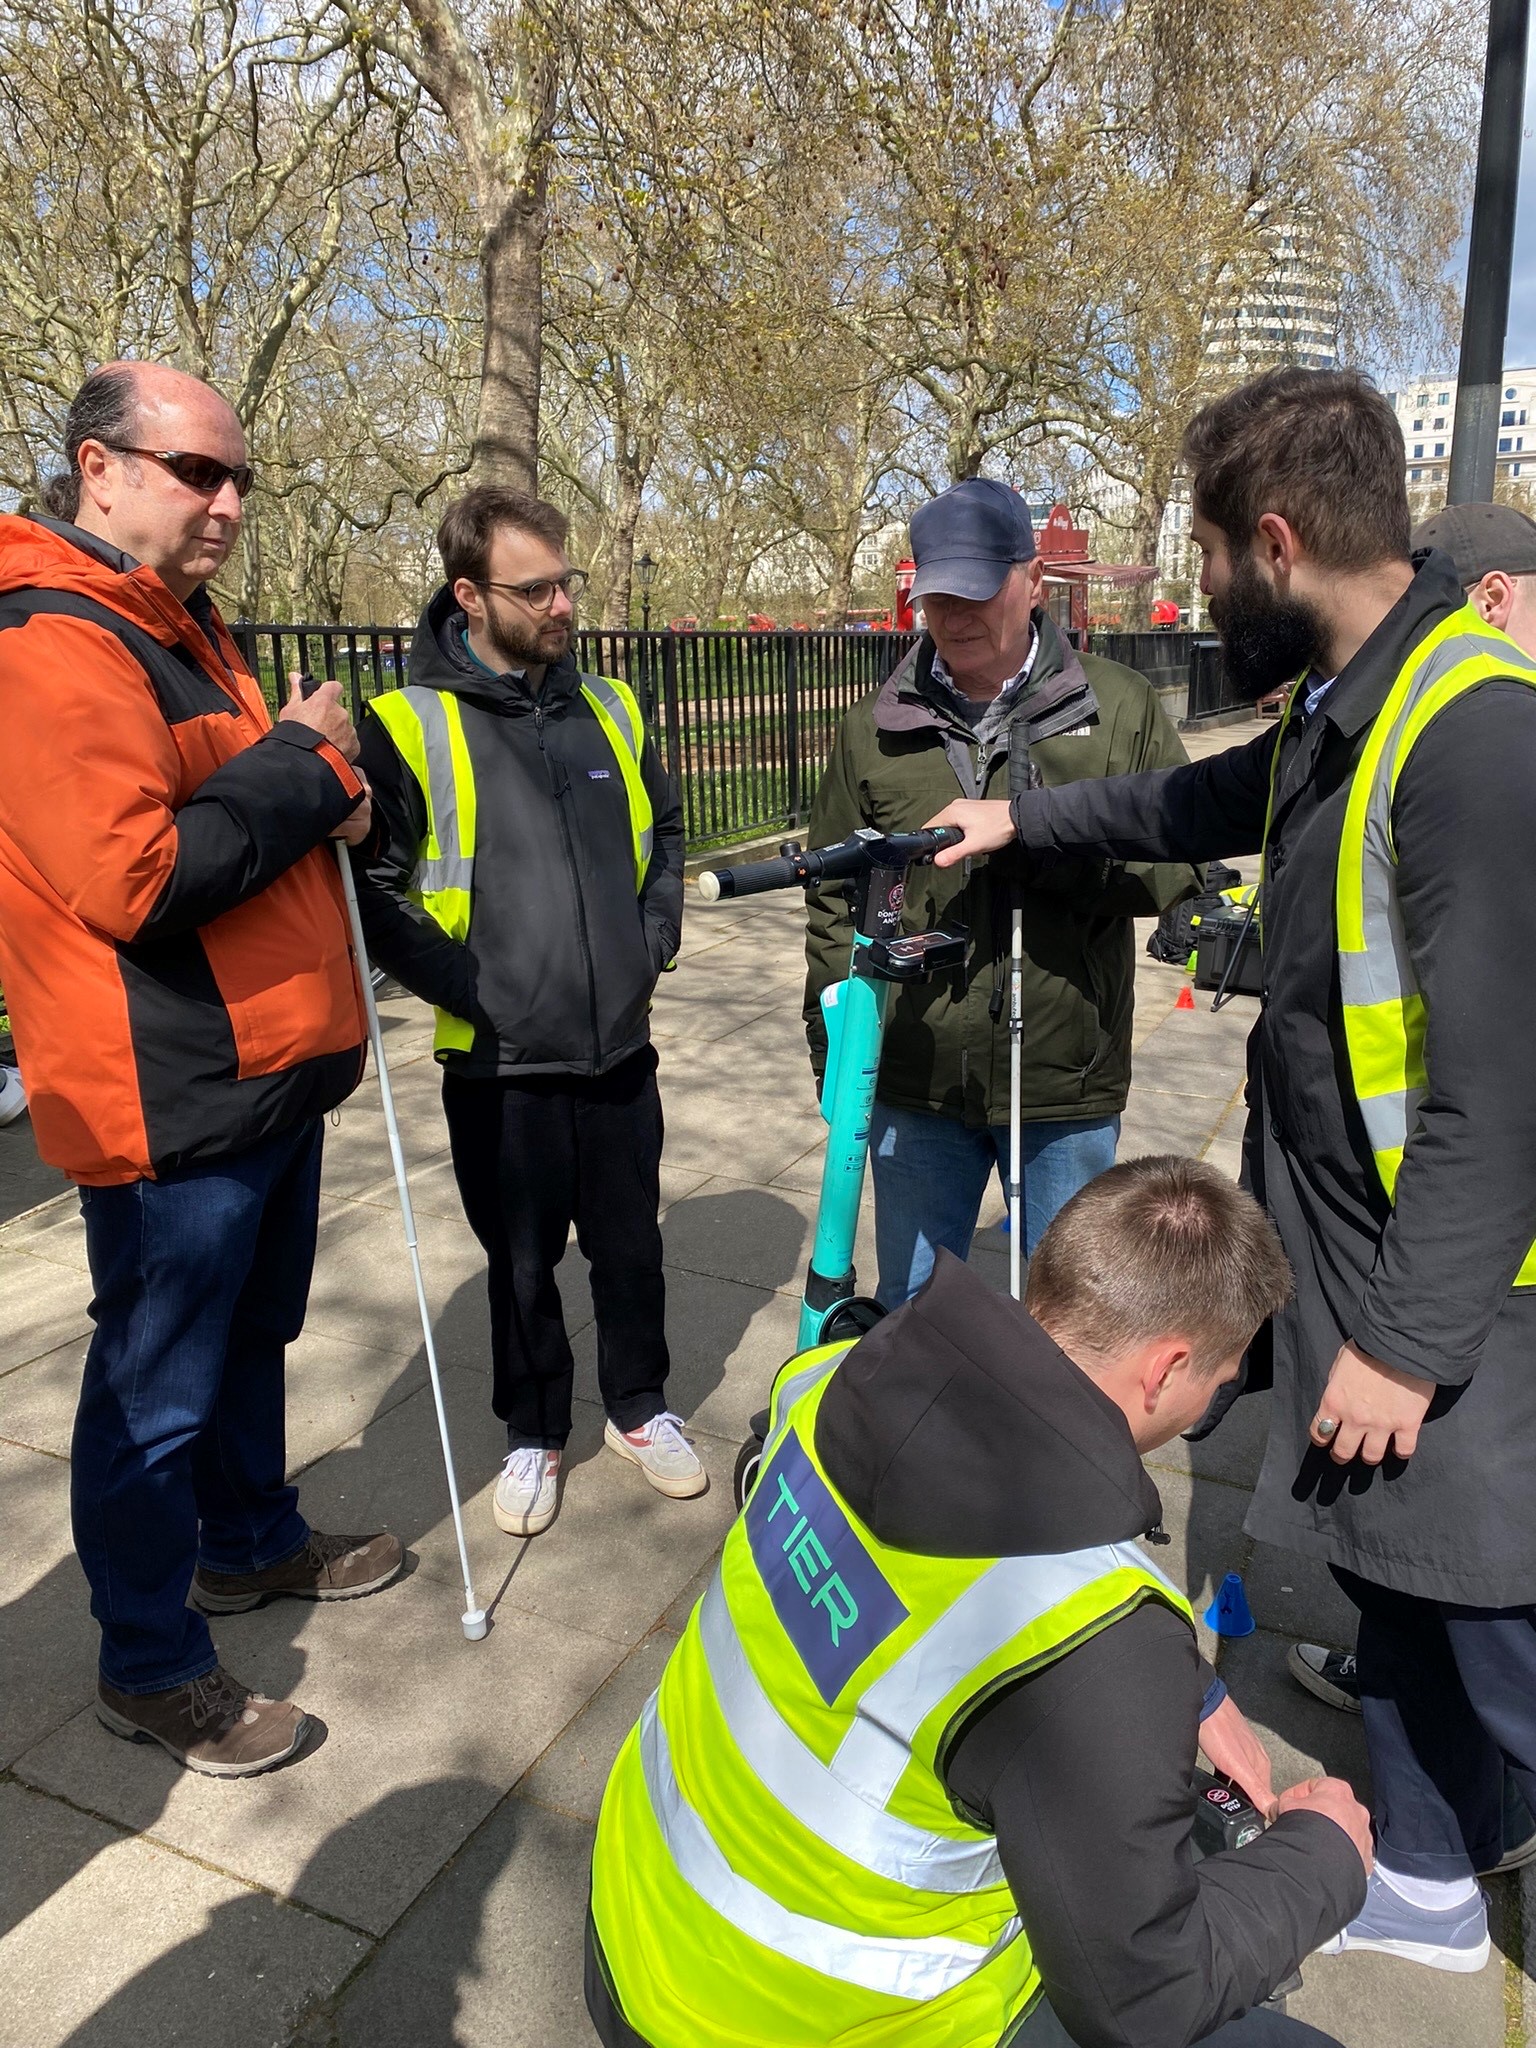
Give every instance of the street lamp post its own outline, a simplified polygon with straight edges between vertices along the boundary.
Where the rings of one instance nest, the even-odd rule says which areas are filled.
[[[635,566],[641,594],[642,630],[649,631],[650,597],[658,565],[647,551],[640,556]]]
[[[1456,408],[1448,485],[1447,503],[1487,502],[1493,499],[1510,289],[1521,140],[1530,0],[1490,0],[1481,128],[1469,245]]]

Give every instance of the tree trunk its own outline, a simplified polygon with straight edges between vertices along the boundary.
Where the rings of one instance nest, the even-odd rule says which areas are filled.
[[[637,464],[626,462],[619,467],[613,520],[607,552],[607,590],[602,619],[603,627],[624,629],[632,625],[631,613],[636,530],[642,505],[645,477]]]
[[[829,630],[841,630],[845,627],[851,596],[855,561],[861,537],[860,527],[856,526],[840,537],[833,551],[832,573],[828,582],[826,600],[826,625]]]
[[[1158,550],[1167,491],[1148,483],[1143,485],[1132,527],[1132,557],[1137,564],[1155,566],[1158,560]],[[1129,587],[1126,609],[1126,626],[1128,630],[1147,630],[1150,624],[1150,609],[1155,583],[1154,579]]]
[[[714,626],[720,615],[734,559],[739,492],[733,489],[714,520],[709,536],[706,576],[699,611],[700,626],[706,629]]]
[[[538,440],[542,346],[542,260],[547,221],[545,183],[541,173],[528,188],[500,192],[500,206],[487,224],[480,244],[484,329],[480,393],[472,452],[471,481],[536,492],[538,481]]]
[[[247,516],[241,526],[241,557],[238,608],[243,618],[255,620],[261,617],[262,562],[260,516]]]

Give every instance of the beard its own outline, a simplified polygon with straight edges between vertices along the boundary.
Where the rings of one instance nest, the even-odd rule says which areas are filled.
[[[1291,682],[1312,665],[1321,669],[1328,638],[1325,623],[1314,605],[1297,597],[1280,596],[1261,574],[1247,551],[1237,555],[1225,594],[1209,601],[1209,613],[1220,637],[1227,677],[1241,701],[1252,703]]]
[[[565,622],[547,620],[535,625],[508,618],[498,605],[488,610],[486,636],[492,648],[510,669],[528,666],[547,666],[561,659],[571,645],[571,626]]]

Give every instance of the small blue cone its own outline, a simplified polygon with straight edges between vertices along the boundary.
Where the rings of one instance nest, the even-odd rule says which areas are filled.
[[[1257,1625],[1249,1605],[1241,1576],[1238,1572],[1229,1572],[1225,1576],[1214,1600],[1205,1612],[1204,1621],[1222,1638],[1243,1638],[1255,1632]]]

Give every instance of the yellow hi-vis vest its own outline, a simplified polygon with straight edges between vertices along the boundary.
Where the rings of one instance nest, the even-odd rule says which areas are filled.
[[[1433,718],[1467,690],[1494,678],[1536,683],[1536,661],[1467,604],[1435,626],[1410,652],[1370,730],[1349,791],[1338,856],[1335,908],[1339,981],[1351,1083],[1383,1189],[1393,1201],[1397,1178],[1429,1082],[1424,1056],[1429,1017],[1406,944],[1398,896],[1397,859],[1392,833],[1392,806],[1401,771]],[[1266,859],[1281,744],[1304,678],[1291,693],[1279,731],[1272,763],[1265,833]],[[1516,1287],[1536,1286],[1535,1244],[1516,1275]]]
[[[370,703],[422,791],[427,811],[427,834],[407,891],[452,938],[465,940],[471,921],[477,810],[475,781],[458,699],[451,693],[412,684],[377,695]],[[643,890],[653,848],[655,817],[640,769],[647,735],[639,705],[628,685],[617,679],[582,675],[580,693],[592,709],[619,766],[628,801],[637,893]],[[441,1009],[436,1010],[435,1055],[471,1048],[474,1026]]]
[[[726,1540],[721,1565],[614,1765],[595,1838],[591,1911],[610,1985],[623,2016],[655,2048],[994,2048],[1036,2000],[1040,1979],[990,1832],[952,1802],[941,1773],[966,1718],[995,1690],[1057,1658],[1151,1598],[1193,1622],[1187,1602],[1130,1542],[1040,1557],[939,1558],[887,1548],[846,1507],[817,1459],[813,1426],[843,1344],[794,1357],[779,1376],[758,1482]]]

